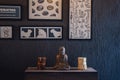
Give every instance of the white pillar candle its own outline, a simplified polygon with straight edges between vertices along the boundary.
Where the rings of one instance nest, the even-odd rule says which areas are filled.
[[[78,57],[78,68],[79,70],[83,70],[87,69],[87,61],[86,57]]]

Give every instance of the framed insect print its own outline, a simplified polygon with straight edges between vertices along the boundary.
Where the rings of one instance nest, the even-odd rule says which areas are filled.
[[[28,13],[29,11],[28,15],[29,13],[28,19],[31,20],[41,20],[39,19],[48,20],[61,20],[62,18],[62,0],[29,0],[28,2],[29,6],[28,4],[29,9]]]
[[[70,0],[70,1],[69,5],[70,3],[69,10],[69,39],[91,39],[91,0]]]

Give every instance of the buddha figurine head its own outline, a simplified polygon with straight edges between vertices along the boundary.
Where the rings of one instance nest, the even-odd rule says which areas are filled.
[[[59,53],[64,55],[65,53],[65,47],[63,46],[59,48]]]

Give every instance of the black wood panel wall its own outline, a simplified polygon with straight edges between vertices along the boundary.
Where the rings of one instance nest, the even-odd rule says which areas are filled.
[[[69,60],[69,64],[72,66],[77,66],[77,57],[82,56],[88,57],[87,58],[87,62],[88,66],[90,66],[94,68],[98,71],[99,75],[99,80],[120,80],[120,68],[119,70],[120,64],[120,14],[120,0],[92,0],[92,39],[90,40],[68,40],[68,34],[69,26],[68,22],[69,6],[69,0],[63,0],[63,17],[62,21],[48,21],[50,20],[42,21],[43,20],[35,21],[30,21],[27,19],[28,15],[28,5],[27,0],[0,0],[0,4],[20,4],[22,7],[22,20],[13,20],[15,21],[7,20],[0,20],[0,25],[13,25],[14,31],[14,39],[12,40],[0,40],[0,68],[2,75],[4,79],[5,80],[8,78],[14,80],[23,80],[24,78],[24,71],[26,67],[31,66],[36,66],[37,57],[40,56],[46,56],[47,58],[47,65],[45,66],[54,66],[55,62],[55,57],[57,53],[60,46],[65,46],[66,48],[66,52],[68,55]],[[38,25],[43,26],[47,24],[48,25],[63,26],[63,39],[61,40],[20,40],[19,37],[19,26],[24,25]]]

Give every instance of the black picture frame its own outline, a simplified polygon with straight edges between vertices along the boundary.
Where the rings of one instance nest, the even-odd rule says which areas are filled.
[[[61,40],[63,36],[62,26],[30,26],[26,25],[28,26],[20,26],[20,31],[19,35],[20,39],[25,40],[29,40],[27,39],[32,40],[42,40],[46,39],[53,40],[58,39],[56,40]]]
[[[11,39],[12,40],[14,38],[13,33],[13,25],[0,25],[0,40],[10,40]]]
[[[91,20],[92,13],[90,12],[92,12],[91,8],[92,8],[91,4],[92,6],[92,1],[90,0],[85,0],[79,1],[75,0],[77,1],[73,0],[69,0],[69,34],[68,32],[69,38],[68,36],[69,40],[91,40],[92,38],[91,34],[92,32],[91,24],[92,18]]]
[[[62,8],[63,3],[62,0],[56,0],[56,2],[53,0],[39,0],[41,1],[35,0],[28,0],[28,20],[58,20],[58,21],[62,20],[63,16],[62,13],[63,15],[62,10],[63,6]],[[34,5],[36,6],[33,6]],[[59,6],[56,6],[57,5]]]
[[[22,18],[22,6],[20,5],[16,5],[12,4],[10,5],[4,4],[0,4],[0,20],[21,20]]]

